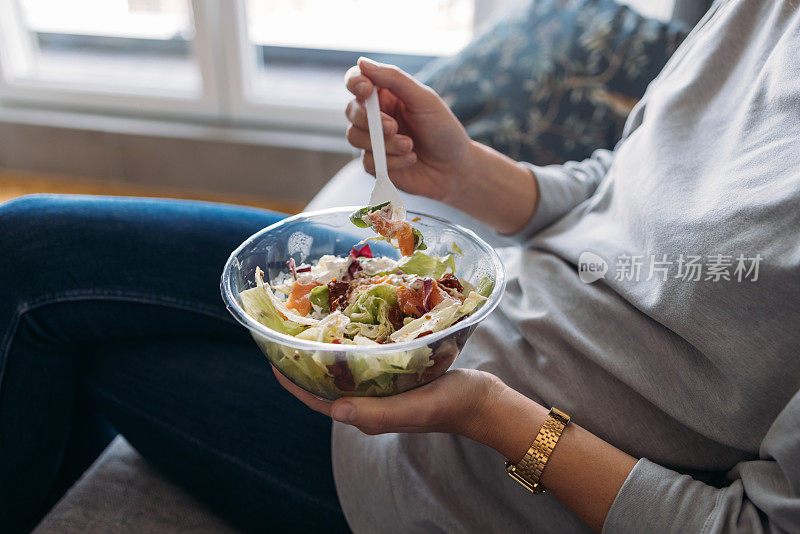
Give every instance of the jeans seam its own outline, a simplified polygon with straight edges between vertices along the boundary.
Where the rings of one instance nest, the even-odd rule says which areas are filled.
[[[196,313],[236,324],[234,320],[230,317],[222,315],[212,308],[185,300],[142,293],[119,290],[78,289],[42,295],[34,299],[21,302],[17,307],[12,316],[0,345],[0,388],[2,388],[9,350],[21,319],[26,313],[45,306],[58,303],[93,300],[104,300],[155,305]]]
[[[161,426],[182,437],[182,438],[228,462],[263,480],[268,480],[285,490],[305,499],[317,505],[325,505],[325,503],[311,495],[300,490],[295,487],[284,484],[279,478],[263,473],[243,462],[231,455],[217,449],[201,441],[173,425],[140,410],[127,403],[122,401],[117,397],[103,389],[92,385],[92,389],[127,410],[157,425]]]

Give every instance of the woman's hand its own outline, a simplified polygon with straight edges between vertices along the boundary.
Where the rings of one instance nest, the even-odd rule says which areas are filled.
[[[356,397],[344,397],[332,402],[321,400],[291,382],[273,367],[273,372],[282,386],[310,408],[341,422],[355,426],[365,433],[370,435],[403,432],[441,432],[459,434],[481,442],[488,431],[486,414],[490,413],[492,405],[508,386],[491,374],[476,370],[454,369],[430,383],[398,395],[380,398]]]
[[[345,79],[347,88],[355,97],[346,107],[346,115],[351,124],[347,132],[347,140],[355,147],[363,150],[362,162],[366,170],[374,175],[375,170],[364,102],[375,86],[379,86],[379,96],[389,172],[393,182],[406,192],[446,201],[458,190],[459,181],[467,176],[469,168],[470,140],[465,130],[443,101],[435,92],[395,66],[377,63],[362,57],[347,73]]]
[[[454,369],[425,385],[398,395],[380,398],[346,397],[332,402],[321,400],[290,382],[273,367],[273,371],[282,386],[309,407],[338,421],[355,426],[367,434],[422,432],[441,432],[458,434],[491,447],[516,464],[523,457],[548,416],[547,409],[504,384],[500,379],[491,374],[476,370]],[[635,459],[572,422],[564,430],[543,471],[541,482],[558,500],[596,531],[601,530],[607,514],[619,490],[636,463]],[[497,468],[502,470],[502,463],[498,462]]]
[[[353,146],[363,150],[362,162],[366,170],[374,175],[374,165],[364,101],[372,92],[374,87],[378,87],[389,174],[392,181],[404,191],[442,201],[486,223],[502,233],[513,233],[522,228],[534,213],[538,202],[538,187],[533,173],[506,156],[470,139],[464,128],[440,97],[431,89],[396,67],[361,58],[346,74],[346,87],[356,97],[346,107],[346,115],[351,124],[347,132],[347,139]]]

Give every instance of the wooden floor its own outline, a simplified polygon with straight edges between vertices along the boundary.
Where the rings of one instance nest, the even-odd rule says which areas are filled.
[[[22,195],[36,193],[80,194],[154,197],[200,200],[229,203],[263,208],[290,214],[300,213],[305,203],[253,196],[229,195],[218,193],[136,185],[117,182],[108,182],[68,176],[40,174],[14,170],[0,169],[0,203]]]

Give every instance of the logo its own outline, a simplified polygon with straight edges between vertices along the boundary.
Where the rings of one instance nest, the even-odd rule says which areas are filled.
[[[302,262],[309,256],[313,241],[313,237],[302,232],[296,232],[291,234],[288,240],[287,245],[288,252],[290,256],[299,255],[299,261]]]
[[[588,284],[596,281],[604,277],[608,270],[608,264],[603,258],[596,254],[588,251],[586,251],[580,254],[578,265],[578,273],[581,281]]]

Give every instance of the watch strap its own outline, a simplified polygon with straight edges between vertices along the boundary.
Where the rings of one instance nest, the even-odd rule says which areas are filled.
[[[541,477],[550,456],[566,426],[570,421],[570,416],[554,407],[553,407],[532,444],[520,461],[515,464],[507,460],[505,464],[507,473],[515,480],[534,494],[544,493],[546,490],[540,482]]]

